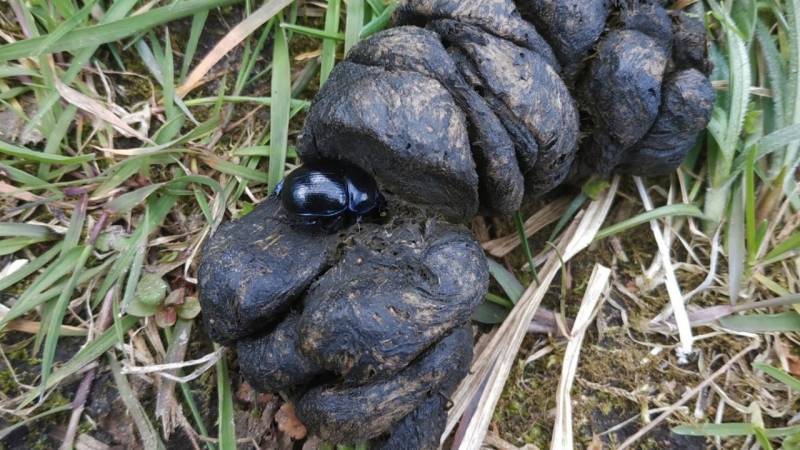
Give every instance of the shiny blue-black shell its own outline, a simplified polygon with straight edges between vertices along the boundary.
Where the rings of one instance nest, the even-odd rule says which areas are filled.
[[[311,226],[317,225],[339,228],[354,220],[378,213],[384,201],[377,184],[370,175],[358,167],[338,162],[327,161],[306,164],[292,171],[275,189],[285,210],[303,224]]]

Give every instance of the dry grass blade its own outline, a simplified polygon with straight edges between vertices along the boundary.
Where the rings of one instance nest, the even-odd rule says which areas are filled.
[[[54,83],[58,92],[65,101],[103,121],[108,123],[125,136],[130,137],[134,137],[144,142],[155,144],[150,139],[131,127],[119,117],[97,101],[66,85],[58,79],[54,79]]]
[[[558,247],[561,257],[557,254],[551,255],[540,274],[541,283],[529,286],[504,323],[500,326],[484,352],[480,355],[481,360],[478,366],[472,365],[477,371],[469,375],[461,384],[468,390],[473,388],[474,396],[463,396],[465,404],[455,404],[451,411],[448,427],[451,431],[457,418],[453,413],[462,414],[475,395],[479,396],[478,407],[474,415],[468,418],[465,432],[457,448],[461,450],[478,450],[483,442],[496,405],[515,360],[520,345],[527,332],[528,326],[535,314],[551,283],[561,268],[561,264],[569,260],[589,245],[607,217],[619,186],[619,177],[615,177],[606,192],[587,206],[580,217],[576,218],[560,240]],[[483,382],[487,383],[485,389],[479,389]]]
[[[144,366],[135,366],[133,367],[125,365],[121,372],[126,375],[131,374],[137,374],[160,373],[160,375],[169,379],[177,379],[169,373],[175,370],[187,367],[198,366],[202,368],[207,368],[215,364],[219,358],[225,353],[225,347],[220,348],[197,359],[192,360]]]
[[[756,340],[746,348],[735,355],[722,366],[702,382],[686,393],[679,401],[672,405],[665,411],[623,442],[617,449],[622,450],[629,448],[645,435],[660,424],[687,402],[713,382],[716,378],[725,373],[741,359],[750,352],[760,347],[762,341]]]
[[[174,395],[176,382],[172,380],[161,380],[156,397],[155,417],[161,419],[162,423],[162,429],[166,438],[168,439],[176,424],[175,418],[179,407]],[[165,360],[167,364],[174,363],[178,363],[184,360],[192,327],[193,321],[181,319],[177,321],[174,328],[173,335],[168,347]],[[173,369],[169,373],[174,376],[178,374],[178,369]]]
[[[651,220],[650,225],[661,256],[666,279],[665,283],[678,330],[681,345],[680,349],[684,355],[688,355],[692,353],[693,343],[693,338],[690,323],[681,291],[676,278],[670,254],[670,249],[664,238],[661,228],[656,220]],[[653,210],[653,204],[640,177],[634,177],[634,181],[636,185],[646,210],[649,211]]]
[[[570,392],[576,375],[582,343],[587,330],[602,303],[603,293],[608,285],[611,273],[610,269],[601,265],[595,265],[589,281],[571,332],[565,353],[557,394],[556,419],[552,434],[551,450],[573,450],[572,408]]]
[[[29,334],[35,334],[39,333],[42,327],[42,323],[34,321],[18,319],[19,320],[13,320],[6,325],[4,329],[10,331],[16,331]],[[81,327],[66,325],[61,325],[59,329],[59,335],[64,336],[87,336],[87,330]],[[0,313],[0,317],[2,317],[3,313]]]
[[[293,1],[291,0],[272,0],[267,2],[238,24],[226,34],[189,74],[184,82],[176,89],[176,95],[181,98],[201,84],[203,77],[231,50],[251,34]]]
[[[551,224],[559,219],[569,206],[570,200],[568,197],[564,197],[547,204],[530,217],[524,223],[525,236],[529,237]],[[498,258],[502,258],[519,246],[521,242],[518,232],[483,243],[484,250],[493,256]]]
[[[165,448],[156,431],[149,419],[146,412],[139,401],[135,393],[122,373],[118,362],[112,354],[109,354],[108,359],[112,374],[121,398],[126,406],[141,437],[143,448],[160,450]]]

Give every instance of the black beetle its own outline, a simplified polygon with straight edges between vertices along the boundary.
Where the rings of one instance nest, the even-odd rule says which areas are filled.
[[[305,164],[291,172],[276,187],[275,194],[279,196],[283,207],[298,226],[308,231],[332,233],[352,224],[364,218],[380,216],[386,200],[379,190],[376,181],[367,173],[356,166],[337,161],[320,161]]]

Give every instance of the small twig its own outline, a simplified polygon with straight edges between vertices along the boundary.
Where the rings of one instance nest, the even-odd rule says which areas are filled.
[[[677,402],[670,407],[656,418],[627,439],[618,448],[618,450],[623,450],[630,447],[641,438],[660,424],[712,382],[718,377],[729,370],[735,363],[750,352],[758,348],[761,344],[760,340],[756,340],[746,348],[735,355],[716,371],[701,383],[688,392]]]

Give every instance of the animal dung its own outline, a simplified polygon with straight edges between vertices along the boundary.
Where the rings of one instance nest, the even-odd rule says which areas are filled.
[[[566,182],[619,173],[648,176],[675,171],[709,122],[714,102],[703,22],[686,12],[664,8],[665,1],[646,0],[399,0],[393,26],[360,42],[337,64],[310,106],[296,152],[306,164],[289,174],[278,191],[244,217],[221,225],[204,245],[198,276],[204,323],[212,340],[237,347],[241,374],[258,390],[285,392],[310,432],[333,444],[370,440],[373,448],[413,450],[438,448],[447,413],[448,397],[468,371],[472,353],[471,315],[487,294],[489,275],[485,255],[464,224],[478,214],[505,216]]]

